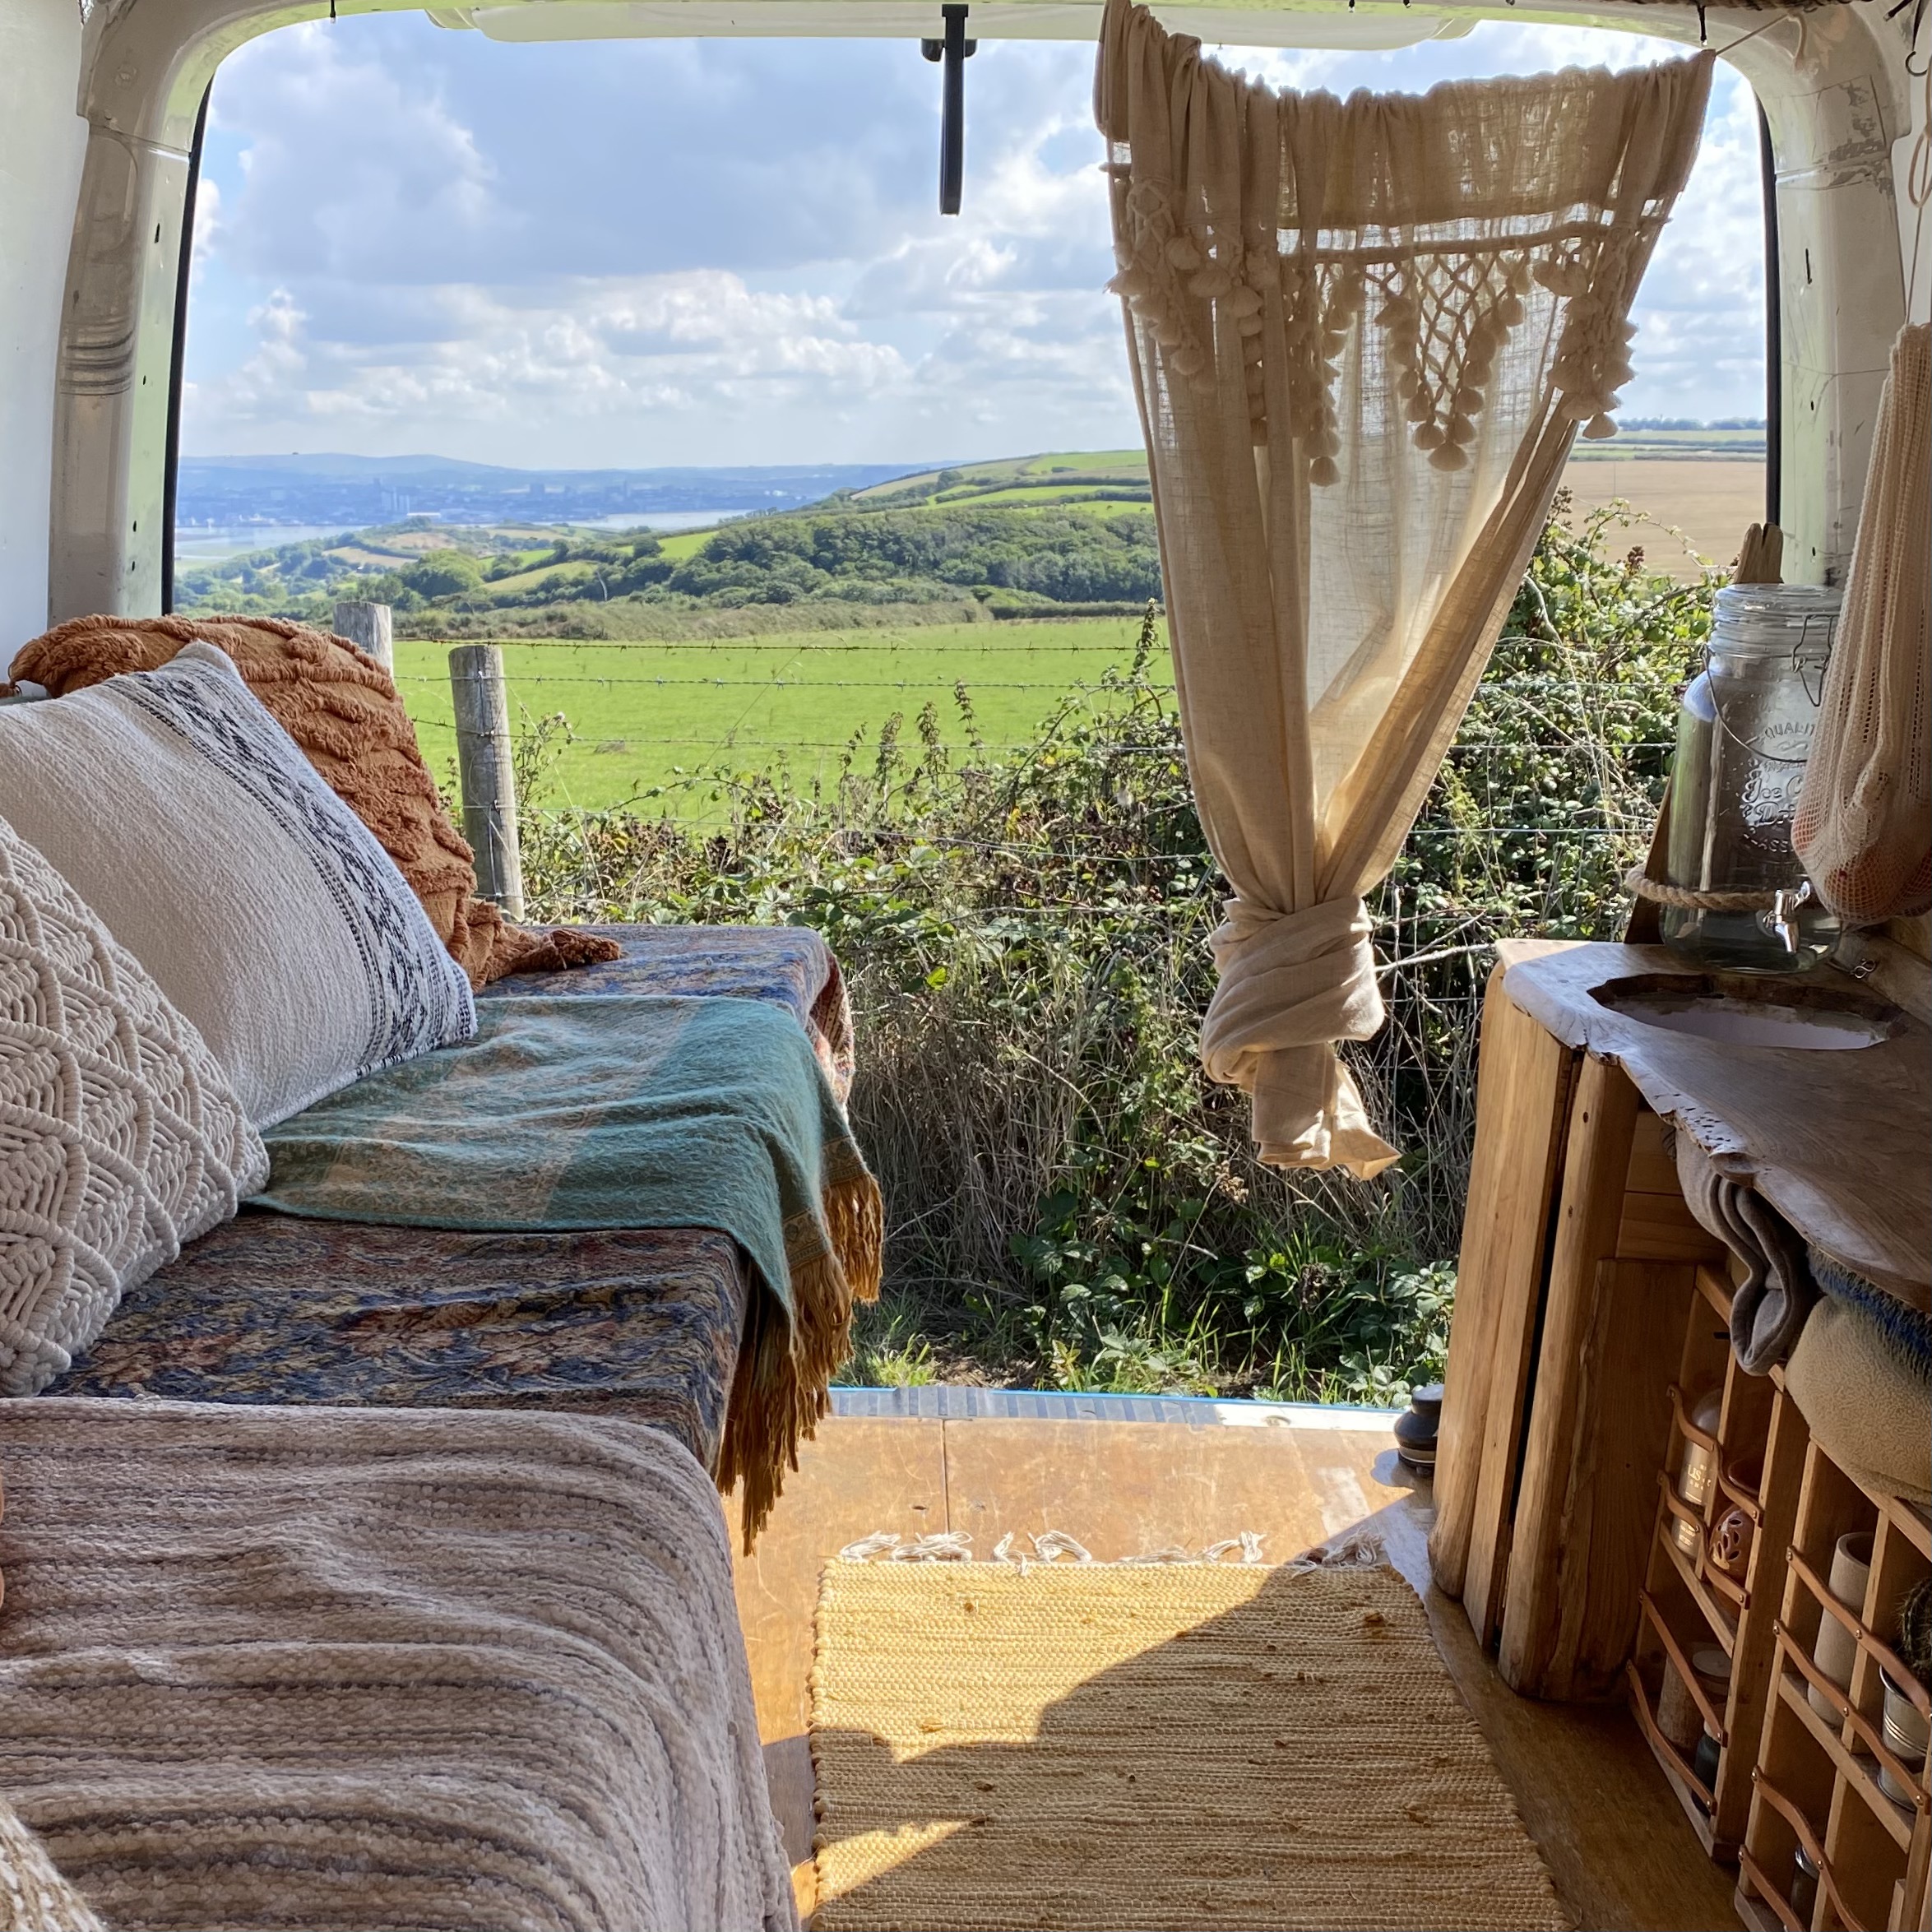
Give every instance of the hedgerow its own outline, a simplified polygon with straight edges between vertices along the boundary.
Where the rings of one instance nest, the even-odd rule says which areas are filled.
[[[954,692],[969,749],[948,752],[934,707],[852,743],[827,781],[798,782],[785,765],[695,770],[613,812],[543,810],[544,775],[569,721],[542,720],[521,744],[525,878],[533,918],[803,923],[822,931],[844,965],[856,1012],[860,1059],[851,1111],[888,1203],[887,1286],[860,1327],[856,1379],[988,1378],[1035,1385],[1383,1401],[1442,1366],[1473,1124],[1476,1025],[1494,940],[1508,934],[1614,937],[1628,909],[1617,882],[1642,848],[1661,790],[1675,698],[1707,633],[1712,580],[1687,587],[1607,554],[1625,518],[1606,511],[1547,530],[1454,748],[1375,909],[1389,1025],[1350,1060],[1403,1160],[1374,1183],[1264,1170],[1252,1156],[1244,1098],[1205,1080],[1195,1044],[1213,980],[1207,942],[1225,892],[1195,817],[1171,692],[1149,674],[1160,632],[1150,605],[1131,664],[1070,693],[1023,751],[994,753],[977,739],[969,689]]]

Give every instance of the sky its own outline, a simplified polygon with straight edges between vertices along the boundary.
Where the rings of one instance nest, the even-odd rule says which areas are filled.
[[[909,40],[620,40],[506,46],[411,13],[313,22],[263,35],[226,61],[215,85],[197,225],[183,422],[187,454],[431,453],[524,468],[961,461],[1139,442],[1113,273],[1100,140],[1092,124],[1091,44],[985,41],[967,66],[965,214],[936,213],[939,73]],[[1710,419],[1762,415],[1762,271],[1756,114],[1746,86],[1720,63],[1699,161],[1645,280],[1624,415]],[[1679,56],[1682,49],[1623,34],[1500,22],[1393,53],[1226,49],[1227,62],[1280,86],[1419,91],[1442,79]]]

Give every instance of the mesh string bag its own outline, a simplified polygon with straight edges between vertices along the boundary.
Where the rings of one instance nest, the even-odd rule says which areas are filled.
[[[1821,897],[1846,921],[1860,926],[1932,910],[1932,635],[1928,614],[1932,591],[1932,326],[1907,325],[1897,338],[1879,410],[1842,621],[1823,692],[1821,713],[1795,818],[1794,846]]]

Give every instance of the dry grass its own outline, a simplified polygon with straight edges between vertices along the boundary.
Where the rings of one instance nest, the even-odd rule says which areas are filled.
[[[1726,568],[1735,561],[1746,527],[1764,518],[1765,467],[1763,460],[1647,458],[1572,460],[1564,479],[1578,512],[1587,513],[1622,499],[1642,521],[1637,527],[1649,568],[1682,582],[1696,583],[1704,564]]]

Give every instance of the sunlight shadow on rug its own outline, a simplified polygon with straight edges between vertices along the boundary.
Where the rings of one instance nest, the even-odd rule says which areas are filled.
[[[1568,1923],[1486,1748],[1436,1652],[1420,1601],[1387,1567],[1322,1568],[1193,1563],[1158,1565],[839,1563],[827,1566],[819,1605],[812,1743],[818,1790],[818,1932],[993,1932],[993,1929],[1388,1928],[1467,1927],[1536,1932]]]

